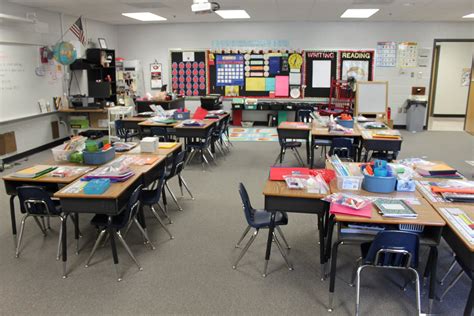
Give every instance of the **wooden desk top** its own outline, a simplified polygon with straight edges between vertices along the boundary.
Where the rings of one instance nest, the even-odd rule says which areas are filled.
[[[64,184],[68,184],[72,182],[81,177],[88,172],[89,172],[96,168],[92,166],[85,166],[76,164],[68,163],[63,163],[56,162],[49,165],[66,166],[70,166],[87,167],[91,169],[71,176],[65,177],[55,177],[51,176],[51,172],[39,177],[35,178],[21,178],[13,176],[14,172],[1,178],[5,181],[25,182],[38,183],[49,183]],[[29,168],[36,166],[35,165],[28,167],[21,169],[23,170]]]
[[[178,121],[173,123],[166,123],[156,122],[145,120],[143,120],[137,124],[140,126],[149,127],[164,127],[173,128],[182,123]]]
[[[360,132],[363,139],[366,140],[373,140],[392,141],[402,141],[403,139],[401,135],[397,138],[373,138],[372,135],[373,132],[382,131],[396,131],[393,129],[388,128],[384,129],[366,129],[362,127],[359,123],[355,123],[354,126],[358,128]]]
[[[471,252],[474,252],[474,244],[470,243],[465,237],[465,236],[460,233],[458,229],[440,210],[440,208],[458,208],[465,212],[471,219],[474,219],[474,205],[472,204],[459,204],[447,203],[443,205],[438,205],[435,209],[439,212],[440,216],[445,220],[447,224],[456,235],[464,244]]]
[[[206,129],[210,127],[210,126],[214,124],[219,120],[217,119],[206,119],[202,120],[199,120],[205,123],[201,126],[185,126],[180,123],[174,127],[177,129]]]
[[[140,116],[134,116],[132,117],[126,117],[121,119],[122,121],[131,122],[139,122],[137,123],[145,121],[150,117]]]
[[[58,112],[65,113],[105,113],[107,112],[107,108],[89,108],[91,109],[85,108],[61,108],[63,109],[59,109]]]
[[[151,153],[141,153],[141,152],[140,144],[129,151],[120,153],[122,155],[126,154],[130,154],[157,155],[167,156],[172,153],[181,148],[182,148],[182,143],[177,142],[175,143],[170,143],[175,145],[174,146],[170,148],[158,148],[155,152]],[[169,143],[165,143],[161,142],[160,144],[171,144]],[[119,155],[119,153],[116,154]]]
[[[358,137],[362,136],[360,131],[356,125],[354,125],[353,132],[348,134],[347,133],[339,132],[329,132],[329,131],[328,127],[323,127],[319,125],[315,124],[313,124],[311,130],[311,135],[313,136],[340,137]]]
[[[302,122],[281,122],[278,127],[278,129],[297,130],[310,130],[311,128],[309,125],[309,124]]]
[[[267,180],[264,187],[263,192],[263,196],[274,196],[294,198],[322,199],[327,194],[321,194],[309,193],[305,190],[293,189],[288,188],[285,181],[273,181]]]

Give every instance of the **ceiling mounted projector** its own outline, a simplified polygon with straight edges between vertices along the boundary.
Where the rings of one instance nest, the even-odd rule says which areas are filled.
[[[193,0],[193,3],[191,7],[192,12],[196,13],[197,14],[205,14],[212,13],[220,9],[220,5],[216,2],[209,2],[209,0]]]

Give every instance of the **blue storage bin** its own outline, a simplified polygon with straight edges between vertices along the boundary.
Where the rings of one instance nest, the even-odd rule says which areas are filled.
[[[84,164],[89,165],[99,165],[104,164],[111,160],[115,158],[115,149],[112,147],[105,151],[91,152],[84,151],[83,154]]]
[[[386,177],[372,176],[364,174],[364,178],[362,184],[362,188],[368,192],[379,193],[390,193],[395,191],[397,180],[396,176]],[[365,167],[364,165],[361,169],[363,170]]]
[[[176,120],[183,120],[190,119],[190,111],[186,112],[176,112],[178,111],[174,112],[173,117]]]
[[[101,194],[105,192],[110,186],[110,179],[104,179],[106,178],[102,179],[94,179],[88,182],[84,188],[83,190],[85,194]]]
[[[354,124],[354,121],[352,120],[337,120],[337,123],[342,126],[348,128],[353,128]]]

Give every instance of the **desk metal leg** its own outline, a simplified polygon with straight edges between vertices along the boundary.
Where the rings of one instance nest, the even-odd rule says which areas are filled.
[[[315,147],[313,144],[314,144],[314,139],[312,140],[311,149],[311,153],[310,164],[310,168],[312,169],[314,165]]]
[[[67,217],[68,215],[66,214],[63,219],[61,223],[62,227],[61,243],[62,251],[63,272],[63,279],[67,278]]]
[[[342,241],[337,240],[334,244],[332,248],[331,266],[330,277],[329,294],[328,311],[331,312],[333,311],[333,299],[335,288],[336,269],[337,265],[337,254],[338,248]]]
[[[116,233],[114,229],[109,224],[109,228],[108,230],[111,246],[113,258],[114,265],[116,270],[117,277],[117,281],[119,281],[119,283],[122,279],[119,269],[118,263],[119,263],[116,245],[115,235]],[[111,215],[110,217],[109,215],[109,223],[111,223],[112,219]]]
[[[468,299],[466,304],[464,312],[464,316],[470,316],[472,312],[474,299],[474,281],[471,281],[471,289],[469,293]]]
[[[320,258],[320,269],[321,269],[320,273],[321,281],[324,281],[325,277],[325,264],[326,260],[325,255],[325,236],[324,219],[324,215],[322,214],[318,214],[318,224],[319,238]]]
[[[17,245],[17,241],[16,239],[17,233],[16,218],[14,201],[15,195],[11,195],[13,196],[10,196],[10,208],[11,222],[13,238],[14,244],[15,249]]]
[[[79,228],[79,217],[78,213],[74,213],[73,219],[74,223],[74,232],[76,243],[76,255],[80,254],[79,253],[79,237],[80,233]]]
[[[307,163],[310,164],[310,151],[311,151],[310,149],[311,145],[309,140],[307,138],[306,141],[306,149],[307,159]]]
[[[436,246],[434,246],[430,248],[430,278],[429,299],[429,306],[428,313],[431,314],[432,312],[432,308],[435,296],[437,279],[436,281],[436,278],[437,268],[438,250]]]
[[[266,277],[268,264],[270,258],[271,250],[272,243],[274,230],[275,226],[275,220],[276,214],[277,213],[273,212],[271,214],[271,220],[269,228],[268,236],[267,241],[267,245],[266,249],[265,260],[264,268],[263,277]]]

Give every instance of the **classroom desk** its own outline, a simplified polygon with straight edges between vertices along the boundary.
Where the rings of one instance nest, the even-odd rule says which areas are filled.
[[[88,165],[91,169],[68,177],[53,177],[48,174],[35,178],[22,178],[14,177],[13,173],[5,176],[2,178],[5,186],[6,194],[10,196],[10,210],[12,233],[15,240],[17,233],[16,218],[14,200],[17,195],[17,188],[25,185],[40,186],[52,194],[60,189],[61,187],[73,182],[81,177],[86,173],[96,168]],[[79,165],[66,162],[63,163],[59,162],[53,162],[49,165],[70,166],[77,166]]]
[[[359,151],[359,155],[358,160],[361,161],[362,155],[362,149],[366,150],[365,151],[364,161],[367,161],[368,157],[368,153],[371,151],[390,151],[396,153],[395,158],[400,150],[403,140],[401,135],[399,139],[395,139],[373,138],[371,132],[378,130],[365,129],[358,124],[355,124],[359,129],[361,133],[361,147]],[[383,131],[391,130],[389,129],[384,129]]]
[[[189,139],[196,138],[205,138],[210,128],[215,126],[219,119],[205,119],[201,121],[205,124],[201,126],[184,126],[181,122],[175,127],[176,133],[176,138],[185,138],[185,147],[187,151],[187,144]],[[216,151],[212,142],[211,142],[211,149],[213,153]]]
[[[126,129],[134,129],[139,130],[139,126],[138,124],[148,119],[148,117],[142,116],[135,116],[131,117],[126,117],[121,119],[121,120],[123,123],[123,127]]]
[[[333,298],[335,287],[338,248],[342,243],[347,244],[359,244],[373,240],[374,236],[361,234],[357,234],[341,233],[341,226],[348,223],[359,223],[389,225],[409,224],[424,225],[425,227],[420,239],[420,245],[424,245],[430,247],[430,251],[427,266],[424,273],[424,277],[430,276],[429,298],[430,302],[429,307],[430,313],[435,295],[438,250],[437,248],[440,242],[442,232],[445,222],[419,192],[406,192],[380,193],[373,193],[362,190],[357,191],[344,191],[350,193],[366,196],[384,197],[389,198],[412,199],[416,198],[420,203],[417,205],[410,205],[419,216],[412,219],[387,218],[379,214],[376,206],[372,204],[372,217],[368,218],[356,216],[333,214],[329,215],[328,234],[326,249],[327,253],[331,252],[331,262],[329,292],[329,310],[332,311],[333,307]],[[333,179],[330,184],[331,192],[342,192],[337,188],[336,179]],[[338,227],[336,240],[332,244],[332,235],[334,227],[337,222]]]
[[[354,125],[353,132],[349,134],[338,132],[329,132],[328,128],[321,125],[317,122],[313,120],[311,131],[311,139],[313,146],[312,145],[311,162],[311,169],[314,164],[314,152],[315,146],[314,146],[316,139],[332,140],[339,137],[348,138],[353,138],[356,145],[361,136],[361,134],[359,129],[357,125]],[[358,150],[360,153],[360,148]]]
[[[469,269],[471,273],[474,273],[474,244],[472,243],[461,234],[458,229],[440,210],[442,208],[447,208],[452,207],[459,208],[465,212],[471,219],[474,218],[474,204],[459,204],[447,203],[436,206],[436,209],[445,220],[447,224],[442,235],[444,239],[455,253],[459,260]],[[469,293],[464,311],[464,315],[467,316],[471,315],[474,299],[474,283],[471,279],[471,288]]]
[[[306,141],[306,145],[307,163],[309,164],[311,160],[310,155],[311,151],[310,150],[310,134],[311,128],[308,124],[301,122],[288,122],[284,121],[286,122],[281,122],[277,128],[279,130],[283,130],[283,137],[290,139],[297,139]]]
[[[271,212],[271,223],[269,229],[265,257],[267,265],[270,257],[272,242],[272,236],[275,226],[275,217],[277,211],[292,213],[316,214],[318,217],[318,223],[320,250],[321,278],[324,278],[324,265],[327,260],[325,256],[325,240],[327,231],[325,225],[327,217],[328,203],[320,199],[326,194],[320,194],[308,193],[303,190],[297,190],[289,189],[284,181],[273,181],[267,180],[263,189],[263,193],[265,200],[265,210]]]
[[[166,156],[160,156],[152,165],[134,166],[129,167],[136,172],[132,177],[123,182],[113,183],[105,193],[99,195],[79,193],[69,193],[65,192],[70,186],[74,186],[77,181],[82,181],[79,179],[63,188],[54,194],[54,197],[59,198],[64,212],[67,213],[74,213],[105,214],[109,216],[109,221],[111,221],[112,217],[121,213],[126,206],[131,195],[134,189],[140,184],[147,186],[158,176],[162,169],[162,164],[165,160]],[[67,244],[66,221],[62,221],[62,227],[63,231],[62,238],[62,251],[63,273],[63,278],[67,278]],[[118,259],[116,246],[112,227],[110,227],[109,236],[111,244],[114,264],[118,265]],[[140,219],[144,222],[144,218],[141,214]]]

